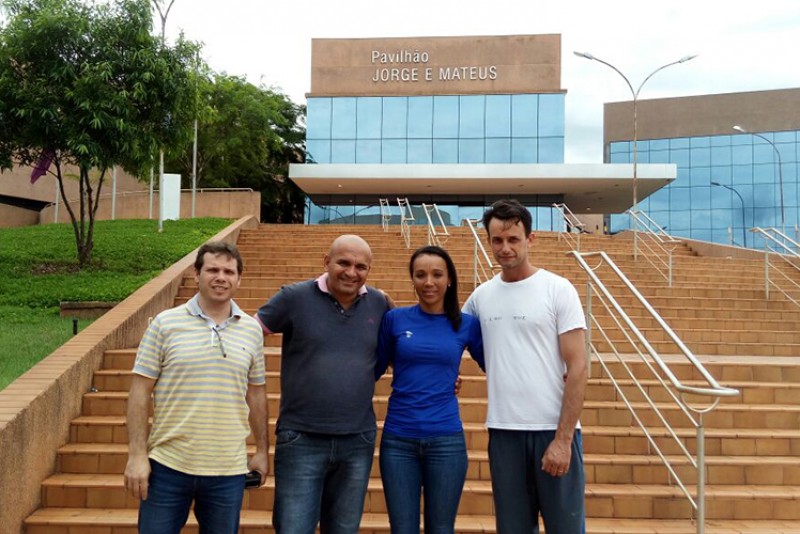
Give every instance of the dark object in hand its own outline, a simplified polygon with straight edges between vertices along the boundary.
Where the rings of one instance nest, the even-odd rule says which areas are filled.
[[[260,472],[254,470],[250,472],[245,475],[245,489],[256,488],[260,487],[261,483],[261,476],[262,476]]]

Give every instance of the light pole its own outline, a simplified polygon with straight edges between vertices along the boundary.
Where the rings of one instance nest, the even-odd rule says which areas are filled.
[[[696,55],[687,55],[676,61],[664,65],[651,72],[641,83],[635,91],[633,86],[629,80],[618,68],[611,64],[586,52],[582,52],[574,51],[575,55],[586,59],[600,62],[613,70],[623,78],[631,92],[633,100],[633,154],[632,211],[635,217],[638,212],[638,193],[637,188],[638,184],[637,163],[637,142],[638,138],[637,121],[637,106],[638,96],[645,83],[658,72],[670,66],[686,62],[698,56]],[[637,241],[636,230],[634,226],[634,256],[636,256],[637,250]]]
[[[776,145],[766,137],[758,133],[750,132],[741,126],[740,125],[736,125],[731,128],[739,133],[749,134],[762,139],[772,146],[776,157],[778,170],[779,182],[780,216],[781,220],[781,232],[785,234],[785,225],[784,202],[783,188],[782,171],[782,163],[780,153]]]
[[[745,209],[745,205],[742,197],[738,191],[734,188],[730,186],[713,181],[710,181],[712,186],[722,187],[731,191],[736,194],[739,198],[742,206],[742,224],[743,244],[744,248],[747,248],[746,235]]]

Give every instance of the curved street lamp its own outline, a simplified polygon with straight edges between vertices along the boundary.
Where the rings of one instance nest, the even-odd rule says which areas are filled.
[[[737,132],[751,135],[762,139],[772,146],[776,157],[776,161],[778,169],[779,183],[780,214],[781,220],[781,232],[785,234],[785,225],[784,202],[783,188],[782,171],[782,163],[780,153],[776,145],[766,137],[763,135],[755,132],[751,132],[739,125],[735,125],[731,128]]]
[[[742,220],[743,224],[742,228],[743,240],[743,244],[744,248],[747,248],[746,233],[745,208],[744,200],[738,191],[734,188],[730,186],[713,181],[710,181],[712,186],[722,187],[731,191],[736,194],[739,198],[741,202],[742,206]]]
[[[618,68],[611,64],[586,52],[582,52],[574,51],[575,55],[586,59],[600,62],[613,70],[623,78],[631,92],[633,100],[633,179],[632,187],[633,189],[633,201],[632,210],[634,214],[638,212],[638,195],[637,188],[638,184],[637,165],[637,142],[638,138],[637,121],[637,106],[638,96],[645,83],[657,73],[662,70],[673,65],[684,63],[697,57],[697,55],[687,55],[676,61],[664,65],[651,72],[641,83],[635,91],[633,86],[629,80]],[[636,256],[637,245],[635,227],[634,230],[634,255]]]

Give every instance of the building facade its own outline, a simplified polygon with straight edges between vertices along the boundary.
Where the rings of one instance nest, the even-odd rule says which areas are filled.
[[[637,101],[638,120],[637,163],[673,163],[678,167],[675,181],[641,201],[638,206],[672,235],[713,242],[758,247],[762,243],[749,230],[754,227],[786,229],[788,235],[795,238],[800,220],[800,176],[797,171],[800,158],[800,88]],[[609,163],[633,163],[632,102],[605,104],[604,125],[605,161]],[[620,231],[630,227],[629,217],[622,215],[611,215],[610,231]]]

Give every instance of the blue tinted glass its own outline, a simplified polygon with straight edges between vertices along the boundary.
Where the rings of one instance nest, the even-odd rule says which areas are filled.
[[[759,139],[754,143],[753,152],[754,163],[773,163],[776,159],[775,152],[771,145],[760,139]]]
[[[732,169],[733,183],[736,184],[752,184],[753,180],[753,169],[752,165],[733,165]]]
[[[486,163],[510,163],[511,153],[511,142],[509,138],[490,138],[485,141],[486,158],[485,156]]]
[[[483,138],[484,134],[484,115],[485,117],[484,105],[485,97],[481,95],[460,96],[459,131],[459,137],[463,139],[466,138]]]
[[[383,116],[382,137],[385,139],[402,139],[406,138],[407,132],[408,97],[385,97],[383,100]]]
[[[692,167],[690,171],[690,186],[705,186],[709,185],[710,181],[711,173],[709,167]]]
[[[610,163],[632,163],[632,156],[628,153],[613,153],[612,151]]]
[[[635,142],[637,152],[645,152],[649,150],[650,150],[650,141],[646,140],[637,140],[636,144]],[[634,143],[631,143],[631,150],[633,150]]]
[[[711,181],[713,181],[724,184],[730,184],[732,181],[732,166],[715,166],[711,168]]]
[[[714,186],[711,189],[711,208],[714,209],[730,208],[734,199],[734,194],[729,190],[722,187]],[[737,203],[739,204],[738,197],[735,197]]]
[[[306,139],[329,139],[331,134],[331,98],[309,98],[307,102],[307,128]]]
[[[427,96],[423,97],[409,97],[408,102],[408,138],[424,138],[428,139],[432,138],[433,126],[433,97]]]
[[[539,96],[539,124],[538,135],[544,137],[563,137],[565,124],[564,94],[543,94]]]
[[[433,104],[433,138],[448,138],[453,139],[457,138],[458,132],[458,105],[459,101],[457,96],[435,96]],[[433,159],[436,160],[435,154]]]
[[[484,163],[484,153],[483,155],[484,147],[484,143],[483,139],[461,139],[459,142],[459,163]]]
[[[650,154],[649,163],[670,163],[670,154],[668,150],[652,150],[648,153]]]
[[[675,187],[670,190],[670,207],[672,211],[681,210],[687,210],[690,208],[691,188]]]
[[[332,135],[332,139],[355,139],[356,135],[356,98],[334,98],[332,104],[332,126],[331,131]]]
[[[669,139],[656,139],[650,141],[650,150],[667,150],[670,148],[670,144]]]
[[[796,131],[783,131],[781,132],[774,132],[774,142],[779,143],[794,143],[796,140]]]
[[[710,147],[710,137],[691,137],[690,140],[690,145],[692,148],[699,147]]]
[[[690,142],[689,138],[676,138],[670,140],[670,148],[676,149],[681,148],[690,148]]]
[[[630,153],[632,149],[631,147],[631,143],[626,141],[627,142],[614,142],[610,144],[611,149],[611,153]]]
[[[514,163],[538,163],[537,143],[537,139],[512,139],[511,162]]]
[[[732,163],[737,164],[752,164],[753,160],[753,148],[751,144],[745,144],[747,145],[732,146]]]
[[[694,148],[694,147],[690,149],[690,160],[692,166],[699,166],[697,165],[707,166],[711,164],[710,153],[710,148]]]
[[[560,137],[555,138],[539,138],[538,145],[538,163],[563,163],[564,159],[564,140]]]
[[[710,207],[710,194],[711,186],[706,186],[702,187],[695,187],[691,188],[691,207],[693,211],[700,209],[708,210]]]
[[[538,135],[537,121],[538,117],[538,95],[512,95],[511,105],[512,103],[512,137],[534,137]]]
[[[730,165],[732,162],[732,150],[729,144],[725,146],[716,146],[711,148],[711,161],[713,165]]]
[[[355,140],[333,140],[331,143],[331,163],[355,163]]]
[[[751,134],[735,134],[731,136],[731,143],[733,146],[746,145],[752,145],[752,139],[753,139]]]
[[[511,95],[486,95],[486,138],[493,137],[506,138],[511,136]]]
[[[671,186],[684,187],[688,187],[691,183],[690,173],[690,169],[684,168],[679,167],[676,178],[671,184]]]
[[[357,139],[380,139],[381,135],[382,107],[382,102],[380,97],[361,97],[357,99]]]
[[[772,183],[777,181],[777,170],[776,166],[770,163],[765,164],[759,164],[753,165],[753,182],[757,184]]]
[[[753,196],[754,204],[757,207],[771,207],[776,206],[775,197],[775,192],[776,188],[771,185],[773,184],[758,184],[754,186]]]
[[[778,209],[771,207],[758,207],[753,210],[754,222],[754,226],[769,227],[779,225],[779,213]]]
[[[710,138],[710,145],[714,147],[731,146],[731,141],[732,135],[717,135]]]
[[[665,188],[658,191],[649,197],[650,205],[648,209],[648,215],[653,216],[655,212],[669,210],[669,189]]]
[[[433,163],[458,163],[458,141],[454,139],[433,139]]]
[[[381,163],[381,140],[356,140],[356,163]]]
[[[408,139],[408,163],[433,163],[433,143],[431,139]]]
[[[688,167],[690,163],[690,152],[688,149],[681,148],[677,149],[670,149],[670,157],[669,159],[671,163],[674,163],[680,167]]]
[[[650,152],[646,150],[637,150],[636,156],[636,160],[637,164],[646,163],[650,163]],[[631,161],[633,161],[633,155],[631,155]]]
[[[306,163],[313,163],[326,164],[331,162],[331,140],[318,140],[308,139],[306,142]]]
[[[389,163],[406,163],[406,139],[384,139],[382,145],[382,163],[386,164]]]

